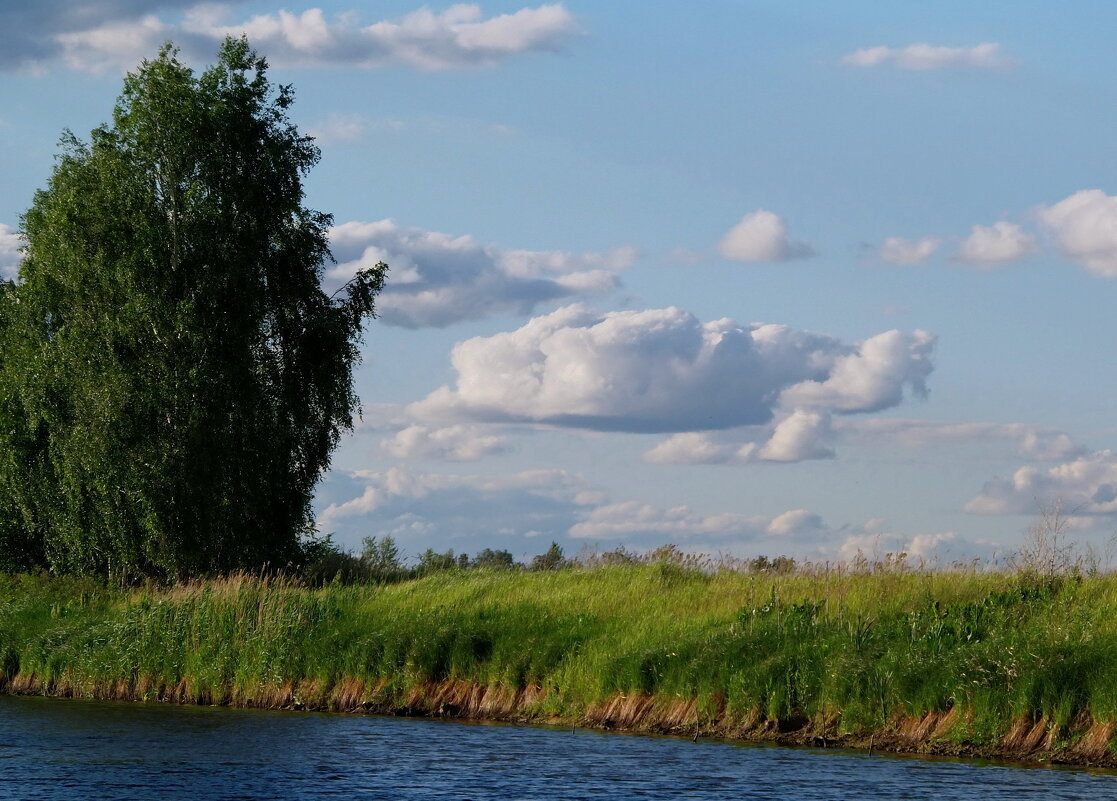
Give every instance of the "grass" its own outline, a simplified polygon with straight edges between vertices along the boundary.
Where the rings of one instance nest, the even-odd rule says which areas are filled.
[[[438,711],[484,714],[480,695],[432,695],[437,687],[484,688],[504,694],[503,709],[516,715],[630,725],[638,722],[632,701],[626,721],[619,699],[646,699],[643,722],[669,729],[686,718],[731,733],[732,726],[798,727],[823,720],[834,735],[896,729],[900,722],[953,712],[951,727],[940,735],[951,742],[993,746],[1041,727],[1048,745],[1069,746],[1098,724],[1117,723],[1117,575],[1044,575],[1028,571],[804,570],[787,575],[699,569],[665,561],[534,572],[491,570],[447,571],[391,585],[328,585],[314,590],[287,580],[236,576],[167,588],[110,589],[90,581],[22,575],[0,577],[0,669],[10,690],[219,703]],[[1109,748],[1111,728],[1099,747]]]

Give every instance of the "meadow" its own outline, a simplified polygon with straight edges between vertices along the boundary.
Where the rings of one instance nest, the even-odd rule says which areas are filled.
[[[1006,754],[1110,764],[1117,717],[1117,576],[1078,571],[910,569],[900,562],[775,570],[703,565],[671,551],[666,558],[575,565],[561,570],[449,569],[394,583],[329,583],[317,588],[291,578],[242,574],[167,587],[111,588],[93,580],[0,574],[0,685],[9,692],[154,701],[540,721],[583,726],[827,744],[867,744],[900,750]]]

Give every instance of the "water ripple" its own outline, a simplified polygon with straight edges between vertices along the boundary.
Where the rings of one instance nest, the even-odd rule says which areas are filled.
[[[827,751],[737,745],[719,742],[539,728],[456,724],[437,721],[0,697],[0,798],[39,800],[153,801],[170,797],[242,801],[269,799],[330,799],[578,801],[585,799],[786,799],[819,800],[934,798],[938,801],[1049,799],[1111,799],[1117,791],[1117,775],[1094,771],[1026,768],[952,760],[924,760]]]

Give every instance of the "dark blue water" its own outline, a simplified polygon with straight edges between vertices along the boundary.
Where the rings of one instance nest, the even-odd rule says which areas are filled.
[[[1034,769],[967,762],[920,760],[827,751],[734,745],[725,743],[538,728],[459,724],[425,720],[340,716],[0,697],[0,798],[93,800],[187,798],[210,799],[632,799],[938,799],[1111,799],[1117,796],[1117,775],[1072,770]]]

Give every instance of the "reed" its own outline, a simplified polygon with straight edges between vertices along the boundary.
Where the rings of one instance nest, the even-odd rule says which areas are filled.
[[[602,726],[742,736],[772,736],[794,732],[804,742],[874,735],[879,749],[884,734],[911,748],[984,747],[1109,759],[1117,715],[1117,576],[1029,571],[911,570],[900,565],[818,568],[759,573],[663,560],[649,563],[601,564],[557,571],[449,570],[394,584],[307,587],[294,580],[240,574],[168,588],[107,588],[88,581],[25,575],[0,576],[0,682],[8,691],[185,702],[555,720]]]

